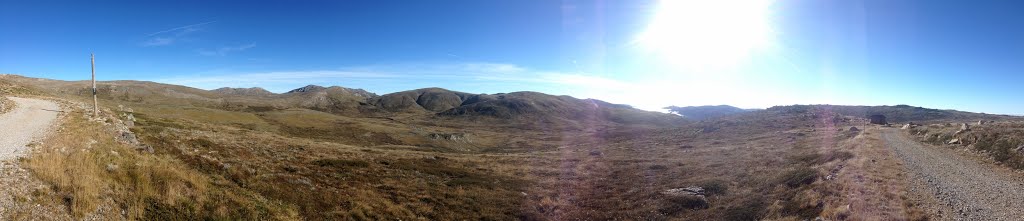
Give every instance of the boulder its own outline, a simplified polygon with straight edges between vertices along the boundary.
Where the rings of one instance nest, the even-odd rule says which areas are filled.
[[[970,129],[969,125],[966,123],[962,123],[961,126],[960,130],[965,131]]]
[[[860,129],[856,127],[851,127],[850,126],[849,131],[860,131]]]
[[[912,126],[912,125],[908,123],[909,124],[905,124],[901,129],[906,130],[906,129],[910,129]]]
[[[961,140],[957,138],[953,138],[955,139],[951,139],[948,143],[949,144],[961,144]]]
[[[977,123],[977,125],[982,125],[986,122],[985,121],[979,120]]]
[[[663,191],[662,190],[662,194],[673,196],[683,196],[688,195],[703,196],[704,194],[704,189],[701,187],[692,186],[694,187],[677,188],[671,189],[670,189]]]
[[[709,208],[709,204],[704,194],[703,188],[699,187],[689,187],[685,188],[681,188],[669,189],[661,192],[667,200],[666,204],[659,211],[667,213],[674,213],[684,209],[704,209]]]

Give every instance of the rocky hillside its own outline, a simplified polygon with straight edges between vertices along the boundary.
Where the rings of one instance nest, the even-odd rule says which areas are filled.
[[[790,106],[778,106],[767,109],[772,110],[790,112],[807,112],[812,109],[816,109],[821,111],[834,112],[843,115],[863,117],[874,115],[884,115],[889,122],[900,124],[909,122],[920,123],[933,123],[955,121],[999,120],[1015,119],[1015,117],[1007,115],[999,115],[967,112],[954,110],[944,110],[910,106],[906,105],[886,106],[852,106],[830,105],[794,105]]]
[[[667,110],[671,113],[677,114],[691,120],[702,120],[721,117],[723,116],[746,112],[751,111],[751,110],[739,108],[727,105],[717,105],[713,106],[710,105],[706,106],[687,106],[685,107],[671,106],[663,108]]]

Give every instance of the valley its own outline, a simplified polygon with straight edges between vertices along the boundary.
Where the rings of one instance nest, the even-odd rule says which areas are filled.
[[[159,219],[360,220],[776,220],[934,220],[956,219],[946,202],[965,202],[959,194],[951,198],[925,190],[920,178],[948,177],[1004,185],[1021,182],[1009,180],[989,181],[964,177],[972,173],[920,165],[937,160],[975,165],[972,170],[996,171],[1013,170],[995,164],[1015,165],[1017,155],[989,160],[974,155],[971,162],[957,157],[960,153],[918,143],[916,139],[929,131],[944,134],[958,122],[993,121],[987,127],[1021,121],[1019,117],[900,106],[795,105],[712,114],[705,110],[699,119],[642,110],[598,100],[524,92],[476,94],[429,88],[379,95],[356,88],[305,86],[280,95],[257,88],[207,90],[149,82],[129,81],[98,82],[102,116],[91,117],[91,98],[86,83],[3,75],[0,79],[0,91],[13,100],[52,99],[60,106],[57,129],[32,147],[32,153],[16,161],[47,187],[32,193],[31,203],[66,209],[72,219]],[[975,131],[953,135],[973,141],[1020,146],[1019,140],[988,141],[981,126]],[[906,130],[868,123],[871,114],[885,114],[893,124],[935,125]],[[972,184],[942,186],[943,191],[966,191]],[[1010,213],[961,216],[968,218],[1009,217]],[[39,214],[15,213],[6,217],[32,217]],[[1003,205],[982,200],[970,200],[994,207]]]

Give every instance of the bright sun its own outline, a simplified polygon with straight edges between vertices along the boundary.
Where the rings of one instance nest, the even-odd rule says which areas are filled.
[[[767,47],[773,42],[774,32],[769,21],[771,0],[662,0],[645,30],[637,37],[636,42],[648,52],[656,54],[659,58],[673,66],[692,68],[726,67],[736,65],[757,50]]]

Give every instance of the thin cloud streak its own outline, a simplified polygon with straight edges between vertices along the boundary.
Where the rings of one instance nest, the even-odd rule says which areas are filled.
[[[169,29],[152,33],[146,36],[150,38],[144,42],[140,45],[147,47],[160,46],[164,46],[171,45],[177,42],[179,42],[178,39],[186,36],[194,32],[201,31],[203,26],[216,22],[214,21],[210,21],[206,22],[188,25]]]
[[[160,34],[172,32],[180,30],[184,30],[182,32],[188,33],[189,32],[193,32],[199,30],[198,27],[216,22],[217,21],[207,21],[209,22],[205,22],[188,25],[183,26],[169,29],[152,33],[147,35],[147,37],[148,37]]]
[[[199,49],[198,52],[200,55],[209,56],[224,56],[229,53],[238,52],[244,51],[255,47],[256,46],[255,42],[250,44],[237,46],[232,47],[228,46],[215,49],[211,50],[207,49]]]

